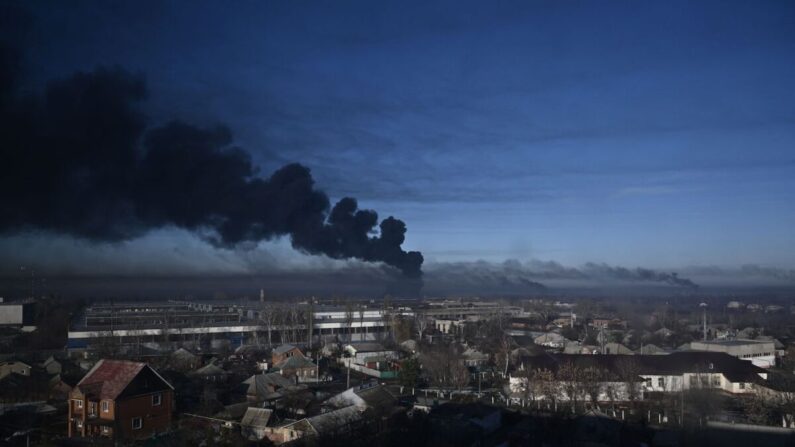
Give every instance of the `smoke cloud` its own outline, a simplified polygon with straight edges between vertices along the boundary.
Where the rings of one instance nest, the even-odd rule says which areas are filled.
[[[475,288],[479,285],[488,285],[493,289],[528,292],[542,290],[546,286],[551,287],[550,282],[564,283],[573,285],[596,281],[602,283],[658,283],[695,290],[699,286],[689,279],[680,277],[675,273],[668,273],[642,268],[632,269],[604,264],[588,263],[580,267],[568,267],[553,261],[532,260],[524,263],[516,260],[508,260],[501,263],[495,263],[483,261],[447,263],[437,263],[429,265],[425,280],[426,288],[439,286],[443,284],[447,287],[452,284],[468,284]],[[437,287],[441,290],[445,287]]]
[[[261,176],[247,151],[233,145],[231,132],[225,127],[199,128],[177,120],[152,129],[139,107],[148,95],[144,77],[118,68],[101,68],[47,83],[42,94],[22,93],[18,53],[0,44],[0,201],[0,234],[36,230],[69,235],[99,243],[134,239],[156,228],[174,226],[190,230],[218,247],[230,247],[288,235],[294,248],[306,253],[323,255],[336,259],[354,258],[370,262],[382,262],[400,270],[406,278],[420,278],[423,258],[420,252],[402,250],[407,225],[391,216],[379,221],[376,211],[359,209],[356,199],[346,197],[332,206],[327,195],[316,187],[308,167],[290,163],[267,177]]]
[[[686,288],[696,289],[699,286],[689,279],[685,278],[680,278],[677,273],[672,273],[660,272],[648,269],[642,268],[629,269],[624,267],[610,266],[606,264],[586,263],[582,270],[586,276],[596,278],[611,278],[626,281],[643,281],[658,282]]]

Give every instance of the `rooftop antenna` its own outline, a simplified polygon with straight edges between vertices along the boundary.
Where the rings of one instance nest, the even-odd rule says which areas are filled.
[[[706,318],[707,304],[703,301],[700,305],[703,311],[703,341],[707,341],[707,316]]]

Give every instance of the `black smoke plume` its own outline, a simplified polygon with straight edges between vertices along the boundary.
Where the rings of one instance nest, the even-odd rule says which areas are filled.
[[[192,231],[218,246],[230,246],[288,235],[296,249],[337,259],[354,258],[391,265],[410,278],[421,277],[422,253],[401,249],[407,226],[391,216],[379,222],[375,211],[359,209],[355,198],[343,198],[332,207],[327,195],[315,187],[309,168],[296,163],[285,166],[266,178],[260,175],[247,152],[233,145],[230,131],[224,127],[200,128],[176,121],[151,130],[139,107],[147,94],[145,79],[118,68],[103,68],[47,83],[42,94],[23,94],[17,86],[21,84],[18,53],[0,45],[0,202],[0,234],[37,230],[71,235],[91,241],[106,242],[133,239],[156,227],[175,226]]]
[[[643,268],[630,269],[618,266],[612,266],[602,263],[598,264],[594,263],[587,263],[583,268],[584,272],[589,276],[610,278],[627,281],[642,281],[659,282],[681,287],[693,289],[700,287],[690,279],[679,277],[677,273],[660,272]]]

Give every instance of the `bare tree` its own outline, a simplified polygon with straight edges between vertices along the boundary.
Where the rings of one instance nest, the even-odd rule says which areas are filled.
[[[419,311],[415,313],[415,317],[414,322],[418,337],[418,341],[422,341],[424,333],[427,329],[428,325],[428,320],[423,312]]]
[[[532,389],[534,394],[540,398],[542,397],[554,403],[558,400],[558,395],[560,391],[560,385],[551,371],[547,369],[536,369],[533,373],[528,387]]]
[[[624,357],[616,362],[616,370],[620,380],[625,384],[626,388],[627,397],[630,402],[634,402],[640,399],[641,395],[640,384],[641,380],[640,376],[641,370],[639,363],[634,358]]]
[[[581,383],[583,379],[583,372],[582,368],[569,359],[560,365],[557,372],[557,378],[561,383],[561,388],[572,405],[572,410],[575,410],[582,387]]]
[[[307,347],[313,347],[314,325],[314,300],[310,299],[309,305],[306,311],[305,319],[305,323],[307,334]]]
[[[358,306],[359,324],[360,336],[360,340],[362,340],[362,334],[363,332],[366,336],[366,331],[364,323],[365,307],[365,306],[361,304]]]
[[[263,304],[260,310],[259,315],[259,320],[265,324],[267,333],[268,341],[268,346],[271,347],[273,346],[273,340],[272,335],[274,327],[276,320],[276,316],[275,307],[271,304]]]
[[[464,364],[463,360],[458,356],[454,356],[451,363],[450,372],[450,385],[460,390],[468,385],[470,380],[470,374],[468,368]]]
[[[587,396],[593,406],[597,406],[598,404],[599,398],[603,390],[603,381],[606,376],[605,372],[596,366],[592,366],[582,369],[582,390],[585,396]]]
[[[354,317],[354,311],[353,306],[350,301],[346,301],[345,306],[345,321],[347,329],[348,335],[348,341],[351,342],[352,340],[352,332]]]

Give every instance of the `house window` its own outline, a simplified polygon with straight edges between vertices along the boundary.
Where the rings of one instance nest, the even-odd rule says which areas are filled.
[[[665,379],[664,377],[660,377],[659,379],[658,377],[658,387],[663,388],[665,388]]]
[[[81,409],[83,408],[83,401],[81,400],[77,400],[76,403],[76,408]]]
[[[77,422],[77,428],[80,429],[83,427],[83,422],[79,420]]]
[[[102,426],[102,433],[107,435],[108,434],[110,433],[110,428],[107,426]]]
[[[132,428],[133,430],[137,430],[142,428],[142,418],[138,417],[136,417],[132,419]]]
[[[696,376],[691,375],[689,378],[690,385],[691,387],[695,387],[697,384],[697,380]]]
[[[109,402],[107,401],[102,401],[101,404],[101,408],[103,413],[108,413],[109,411]]]
[[[152,397],[152,406],[157,406],[161,405],[162,401],[162,395],[158,393],[159,394],[154,394]]]
[[[713,386],[719,387],[721,384],[720,376],[715,375],[713,378],[712,383],[713,381]]]
[[[740,382],[739,385],[739,389],[744,390],[745,388],[745,384],[744,382]]]

